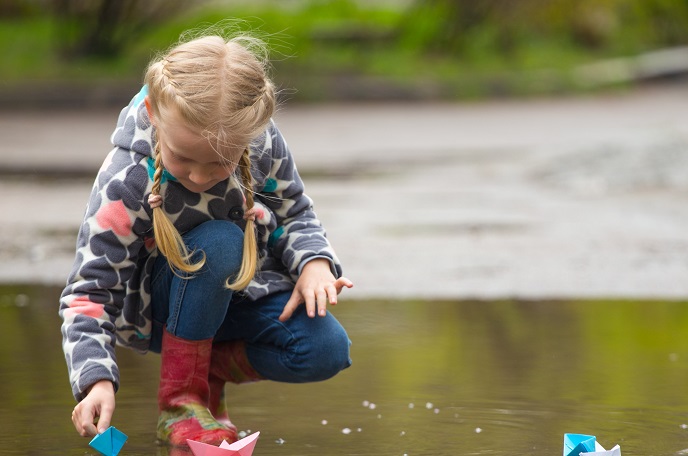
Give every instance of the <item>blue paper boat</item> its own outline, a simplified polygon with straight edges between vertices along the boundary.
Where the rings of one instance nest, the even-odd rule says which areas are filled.
[[[595,447],[596,437],[594,436],[582,434],[564,434],[564,441],[563,456],[579,456],[580,453],[589,452],[595,452]]]
[[[93,438],[89,444],[93,448],[105,456],[116,456],[122,448],[128,437],[123,433],[114,427],[110,426],[107,430]]]
[[[611,450],[606,450],[596,441],[596,437],[594,436],[582,434],[564,434],[564,443],[563,456],[621,456],[621,453],[619,445],[614,446]]]

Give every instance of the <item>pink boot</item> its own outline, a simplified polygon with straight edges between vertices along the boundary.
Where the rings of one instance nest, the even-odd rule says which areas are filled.
[[[229,418],[226,405],[224,388],[226,382],[238,384],[252,382],[264,379],[253,368],[248,361],[244,341],[215,342],[212,346],[212,353],[208,379],[210,391],[209,402],[209,408],[216,420],[228,427],[237,430]]]
[[[158,420],[157,437],[160,441],[175,446],[187,446],[187,439],[194,440],[218,446],[224,439],[231,443],[237,440],[236,428],[227,428],[213,418],[208,409],[209,391],[208,381],[212,346],[212,339],[194,341],[176,337],[165,330],[163,334],[161,357],[161,373],[158,397],[160,415]]]

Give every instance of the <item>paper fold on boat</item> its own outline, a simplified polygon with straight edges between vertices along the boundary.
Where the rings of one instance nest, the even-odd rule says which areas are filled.
[[[102,433],[97,435],[90,441],[89,446],[90,446],[105,456],[117,456],[126,441],[128,437],[123,433],[111,425],[109,428]]]
[[[260,432],[256,432],[238,441],[231,444],[224,441],[218,446],[208,444],[191,440],[186,440],[194,456],[251,456],[256,445]]]
[[[612,449],[607,450],[598,443],[595,436],[583,434],[564,434],[564,441],[563,456],[621,456],[621,453],[619,445],[615,445]]]

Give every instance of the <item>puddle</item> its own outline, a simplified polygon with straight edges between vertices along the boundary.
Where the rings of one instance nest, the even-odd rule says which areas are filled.
[[[340,303],[334,310],[352,337],[353,366],[328,382],[304,385],[288,385],[264,382],[228,388],[230,416],[241,430],[262,432],[254,455],[435,455],[561,455],[564,432],[594,434],[606,448],[620,443],[624,456],[688,455],[688,337],[688,302],[456,302],[378,301]],[[86,440],[74,432],[70,417],[73,404],[62,354],[57,307],[59,288],[37,287],[0,287],[0,415],[1,455],[93,455]],[[156,398],[159,363],[157,355],[142,356],[126,350],[118,350],[123,383],[113,424],[129,436],[121,455],[177,456],[155,445]]]

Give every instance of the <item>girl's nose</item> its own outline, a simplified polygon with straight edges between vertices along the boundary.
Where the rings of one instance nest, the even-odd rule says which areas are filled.
[[[190,171],[190,172],[188,177],[190,181],[197,185],[205,185],[213,179],[212,174],[199,169],[194,169]]]

